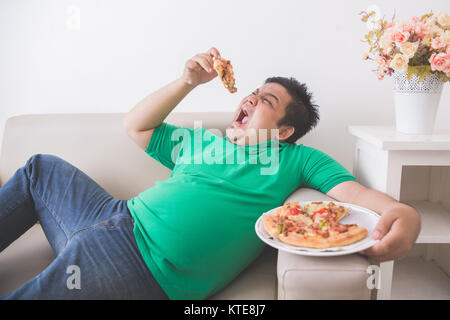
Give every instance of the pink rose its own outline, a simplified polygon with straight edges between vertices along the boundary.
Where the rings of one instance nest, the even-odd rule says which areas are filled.
[[[404,43],[408,40],[410,35],[409,32],[402,32],[397,30],[391,34],[391,41],[396,43],[399,46]]]
[[[436,50],[444,47],[445,45],[445,43],[443,42],[441,37],[437,37],[433,39],[431,43],[431,47]]]
[[[447,44],[446,50],[446,54],[449,55],[450,55],[450,44]]]
[[[424,38],[428,33],[429,31],[424,22],[415,25],[414,31],[420,38]]]
[[[403,32],[407,32],[410,33],[412,32],[414,27],[412,22],[408,21],[405,20],[404,22],[403,20],[400,26],[400,30]]]
[[[431,67],[432,71],[444,71],[444,68],[446,68],[447,64],[450,63],[450,55],[443,53],[438,53],[440,54],[434,53],[433,53],[429,60]]]

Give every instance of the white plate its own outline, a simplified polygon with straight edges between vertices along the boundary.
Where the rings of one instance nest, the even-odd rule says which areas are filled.
[[[341,219],[340,222],[346,224],[356,224],[367,229],[369,234],[363,239],[355,243],[346,246],[334,247],[326,249],[318,249],[294,246],[282,242],[276,238],[269,235],[265,230],[263,225],[264,217],[274,213],[279,207],[273,209],[263,214],[257,221],[255,225],[255,229],[256,233],[261,240],[267,244],[277,249],[296,254],[310,256],[334,256],[352,254],[368,248],[372,246],[380,240],[373,240],[371,237],[373,231],[380,218],[378,214],[368,209],[356,205],[332,201],[323,201],[324,203],[333,202],[337,205],[343,206],[349,209],[348,215]],[[303,207],[307,204],[314,201],[299,201],[299,204]]]

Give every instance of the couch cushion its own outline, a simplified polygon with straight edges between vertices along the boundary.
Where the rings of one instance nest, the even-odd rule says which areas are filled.
[[[261,255],[254,261],[225,288],[210,298],[212,300],[234,300],[238,299],[245,300],[272,300],[277,299],[277,289],[276,266],[278,250],[271,247],[267,246]]]
[[[3,296],[15,289],[19,287],[39,273],[54,260],[55,256],[52,249],[49,244],[41,227],[39,224],[36,224],[31,228],[18,239],[0,253],[0,296]]]
[[[314,257],[297,255],[281,251],[278,253],[278,299],[314,300],[331,299],[337,300],[352,299],[370,299],[370,291],[366,284],[369,275],[366,271],[369,264],[368,260],[364,257],[358,254],[328,257]]]

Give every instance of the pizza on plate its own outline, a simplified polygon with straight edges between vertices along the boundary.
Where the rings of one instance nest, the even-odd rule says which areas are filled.
[[[263,222],[264,228],[270,235],[277,238],[283,242],[294,246],[323,249],[332,247],[349,245],[365,238],[368,233],[367,229],[360,227],[355,224],[343,224],[338,221],[348,214],[348,208],[336,204],[332,202],[312,202],[305,205],[304,208],[297,202],[292,202],[286,204],[279,208],[272,214],[265,217]]]
[[[235,86],[235,81],[233,69],[229,59],[227,60],[221,57],[218,57],[214,59],[214,68],[217,72],[219,76],[225,87],[226,88],[228,89],[230,93],[234,93],[237,92],[237,88]]]

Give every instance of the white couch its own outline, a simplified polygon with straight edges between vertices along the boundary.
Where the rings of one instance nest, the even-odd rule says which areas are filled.
[[[6,123],[0,158],[0,185],[4,184],[19,167],[23,166],[30,156],[40,153],[57,155],[81,169],[115,197],[119,199],[129,199],[153,185],[155,181],[160,181],[170,177],[170,171],[147,155],[126,135],[122,123],[125,114],[39,114],[10,117]],[[283,252],[267,247],[264,253],[223,290],[209,299],[260,299],[264,300],[279,299],[370,299],[371,293],[366,284],[369,274],[365,272],[370,263],[364,256],[356,254],[344,256],[320,258],[295,255]],[[37,224],[0,254],[0,296],[18,287],[40,272],[54,259],[54,255],[38,223]],[[234,113],[194,113],[176,112],[169,115],[166,121],[173,124],[192,128],[195,120],[201,120],[204,128],[217,128],[224,132]],[[330,199],[318,191],[310,189],[299,189],[290,195],[286,201],[312,200],[325,200]]]

